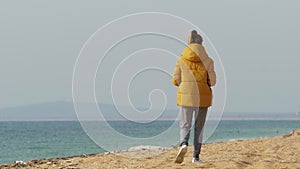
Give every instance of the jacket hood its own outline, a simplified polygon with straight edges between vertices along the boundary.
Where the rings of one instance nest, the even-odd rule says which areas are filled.
[[[191,43],[193,44],[189,44],[186,48],[184,54],[182,55],[183,59],[184,59],[194,62],[202,62],[200,61],[204,62],[208,57],[204,48],[201,44]]]

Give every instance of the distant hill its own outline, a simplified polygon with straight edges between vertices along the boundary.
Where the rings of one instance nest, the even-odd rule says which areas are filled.
[[[227,120],[300,120],[300,114],[299,114],[296,112],[243,112],[239,113],[235,112],[236,113],[231,113],[225,112],[222,119]]]
[[[0,117],[1,121],[13,121],[26,120],[24,121],[33,120],[76,120],[76,114],[74,110],[73,103],[69,102],[52,102],[50,103],[45,103],[28,105],[15,107],[12,107],[0,109]]]
[[[77,121],[77,115],[74,109],[73,102],[59,101],[53,102],[45,103],[14,107],[4,108],[0,109],[0,121],[73,121]],[[253,112],[255,113],[247,112],[249,113],[241,112],[243,113],[224,112],[221,120],[300,120],[300,114],[296,112],[276,113],[263,113]],[[114,105],[110,104],[103,104],[102,103],[98,104],[99,109],[100,108],[105,120],[126,120],[117,110]],[[95,108],[94,104],[90,103],[80,103],[83,111],[82,118],[88,120],[95,120],[99,119],[97,113],[97,117],[93,114],[90,113],[92,108]],[[180,110],[178,109],[166,109],[162,114],[159,119],[164,120],[176,119]],[[209,117],[212,120],[216,119],[212,111]],[[128,112],[131,112],[128,107],[122,107],[122,109]],[[142,116],[147,120],[147,113]],[[139,108],[139,110],[145,110],[145,108]]]
[[[47,103],[35,104],[23,106],[4,108],[0,109],[0,121],[61,121],[78,120],[76,112],[75,113],[73,102],[57,101],[59,102],[51,102]],[[101,104],[102,103],[98,104],[99,109],[100,108],[103,115],[106,120],[127,120],[122,116],[120,115],[114,105],[110,104]],[[90,103],[79,103],[81,108],[84,110],[83,118],[87,120],[96,120],[94,115],[90,113],[91,109],[95,108],[94,104]],[[175,119],[178,114],[178,110],[166,110],[160,118],[163,119]],[[126,107],[122,107],[122,110],[130,110]],[[144,110],[144,108],[139,108],[139,110]],[[147,118],[147,115],[144,116]]]

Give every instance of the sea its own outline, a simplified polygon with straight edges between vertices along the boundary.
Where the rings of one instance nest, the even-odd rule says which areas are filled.
[[[85,132],[78,121],[2,121],[0,124],[0,164],[11,163],[17,161],[26,161],[34,159],[75,156],[86,154],[104,153],[106,150],[97,145]],[[293,130],[300,128],[300,121],[292,120],[222,120],[218,125],[212,134],[205,141],[205,143],[209,143],[260,138],[265,138],[288,134]],[[123,121],[109,121],[110,126],[124,135],[128,135],[129,137],[144,138],[158,134],[172,125],[175,121],[169,120],[162,121],[156,121],[152,123],[139,124]],[[175,127],[173,137],[167,138],[166,139],[175,141],[179,139],[179,126],[177,122],[175,122]],[[118,138],[106,140],[112,144],[120,144]],[[176,146],[176,144],[171,144],[168,146]],[[107,138],[104,135],[99,137]],[[116,145],[116,150],[118,149]]]

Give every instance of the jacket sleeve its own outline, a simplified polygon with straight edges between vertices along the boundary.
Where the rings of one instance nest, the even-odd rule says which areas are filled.
[[[212,60],[208,67],[207,71],[208,75],[208,83],[210,86],[214,86],[216,83],[216,74],[214,68],[214,63]]]
[[[176,64],[173,75],[172,79],[172,83],[176,86],[179,86],[181,82],[181,70],[179,62],[179,58],[176,63]]]

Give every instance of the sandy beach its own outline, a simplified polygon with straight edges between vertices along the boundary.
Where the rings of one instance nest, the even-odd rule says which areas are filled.
[[[25,162],[19,162],[0,166],[1,169],[16,168],[36,169],[55,168],[77,169],[112,168],[178,168],[256,168],[300,168],[300,129],[292,132],[288,135],[271,138],[244,140],[240,140],[228,142],[223,142],[210,144],[206,144],[203,146],[202,153],[200,157],[203,161],[202,163],[191,163],[192,157],[192,147],[189,147],[183,163],[181,164],[175,164],[174,160],[178,150],[178,147],[163,148],[142,146],[124,151],[117,151],[113,153],[109,153],[90,155],[77,156],[73,157],[33,160]]]

